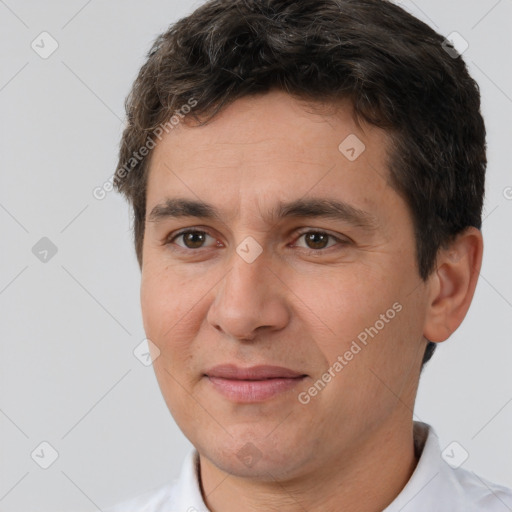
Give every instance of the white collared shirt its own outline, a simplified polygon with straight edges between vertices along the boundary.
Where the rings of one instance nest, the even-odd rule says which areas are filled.
[[[454,470],[442,457],[437,436],[430,426],[415,421],[415,447],[417,454],[421,454],[416,468],[407,484],[396,498],[383,512],[505,512],[512,511],[512,490],[496,484],[491,483],[460,467]],[[104,512],[210,512],[203,501],[199,481],[199,460],[197,451],[193,448],[185,458],[179,478],[173,482],[151,490],[133,499],[124,502]],[[453,453],[449,449],[445,456],[448,460]]]

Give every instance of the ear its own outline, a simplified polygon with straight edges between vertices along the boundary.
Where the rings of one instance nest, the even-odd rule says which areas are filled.
[[[470,227],[457,236],[455,240],[447,247],[439,250],[437,258],[436,269],[428,279],[430,291],[428,301],[423,336],[429,340],[435,342],[445,341],[459,326],[465,317],[473,298],[481,267],[483,251],[483,239],[480,230],[474,227]]]

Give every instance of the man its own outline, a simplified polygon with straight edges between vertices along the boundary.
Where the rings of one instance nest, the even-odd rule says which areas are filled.
[[[133,205],[135,246],[142,273],[141,298],[143,318],[158,382],[171,414],[195,448],[186,460],[179,480],[120,505],[118,511],[359,511],[500,511],[512,508],[512,492],[461,468],[453,469],[442,459],[435,431],[412,418],[420,372],[436,347],[457,329],[469,309],[481,267],[483,244],[480,230],[486,160],[485,133],[478,90],[463,61],[439,34],[395,5],[383,0],[212,0],[157,38],[127,100],[128,124],[123,136],[115,184]]]

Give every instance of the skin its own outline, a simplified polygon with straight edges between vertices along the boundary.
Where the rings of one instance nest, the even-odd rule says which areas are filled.
[[[405,202],[388,183],[386,134],[378,128],[354,121],[350,104],[341,101],[335,110],[314,110],[284,92],[274,91],[263,95],[239,99],[220,112],[209,124],[199,127],[184,122],[164,137],[152,152],[147,193],[147,217],[143,247],[141,302],[145,332],[160,352],[153,364],[162,394],[176,422],[200,454],[201,487],[206,504],[214,512],[237,510],[323,511],[336,510],[367,512],[383,510],[399,494],[415,468],[412,413],[426,340],[443,341],[461,324],[473,296],[482,259],[483,242],[479,230],[470,227],[447,248],[439,252],[436,269],[427,281],[421,280],[417,269],[412,219]],[[308,376],[296,387],[260,403],[236,403],[220,394],[205,375],[208,367],[229,362],[244,367],[265,364],[284,366]],[[268,214],[279,202],[311,197],[341,200],[369,214],[377,221],[373,229],[366,230],[345,220],[305,217],[270,219]],[[360,333],[377,322],[397,302],[403,307],[307,404],[299,403],[298,394],[307,390],[343,355]],[[172,217],[151,221],[148,214],[168,197],[207,201],[220,210],[222,218]],[[349,134],[355,134],[367,147],[355,161],[349,161],[337,147]],[[250,264],[235,251],[249,235],[257,241],[263,252]],[[199,242],[173,236],[184,227],[208,233]],[[311,243],[302,231],[320,232],[334,236]],[[249,466],[238,455],[239,450],[254,456]]]

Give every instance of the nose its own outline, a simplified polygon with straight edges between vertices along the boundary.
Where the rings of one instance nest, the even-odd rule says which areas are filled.
[[[251,263],[247,262],[235,253],[232,259],[232,267],[216,289],[216,294],[207,314],[207,320],[213,327],[229,337],[242,341],[252,341],[259,335],[267,331],[271,332],[283,329],[289,321],[290,313],[286,300],[286,286],[275,276],[276,272],[269,268],[264,253]]]

